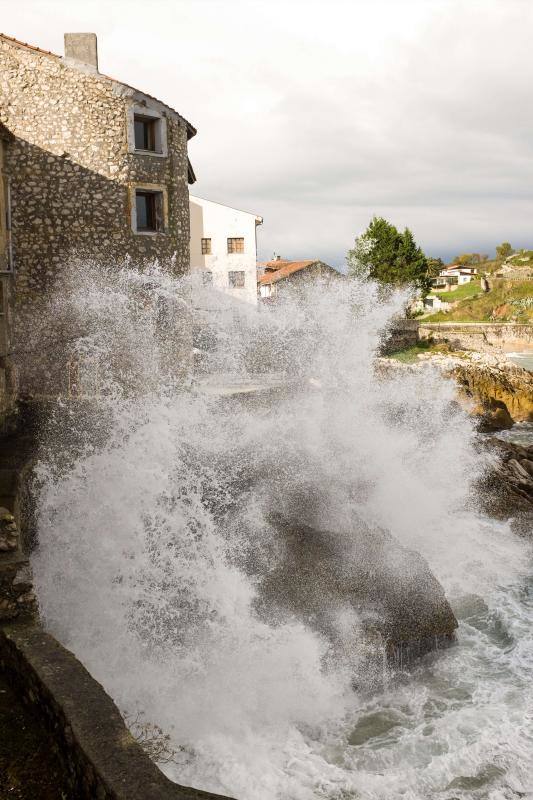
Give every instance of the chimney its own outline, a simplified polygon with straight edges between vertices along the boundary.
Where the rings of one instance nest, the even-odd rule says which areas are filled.
[[[88,67],[97,72],[98,68],[97,43],[97,37],[95,33],[64,33],[64,44],[65,60]]]

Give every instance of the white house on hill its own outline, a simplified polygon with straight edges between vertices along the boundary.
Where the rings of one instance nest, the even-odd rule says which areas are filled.
[[[478,272],[477,268],[458,265],[448,267],[440,271],[439,275],[432,281],[433,288],[442,291],[454,290],[458,286],[468,283],[477,277]]]
[[[213,288],[228,294],[238,300],[255,305],[257,304],[257,253],[256,228],[264,221],[258,214],[243,211],[205,199],[189,195],[190,213],[190,254],[191,272],[201,272],[204,285],[212,284]]]

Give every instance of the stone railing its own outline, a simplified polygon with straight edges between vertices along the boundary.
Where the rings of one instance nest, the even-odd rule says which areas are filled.
[[[31,706],[37,716],[53,737],[66,779],[75,800],[206,800],[229,800],[218,795],[175,784],[165,777],[127,730],[117,708],[111,699],[77,659],[51,636],[37,626],[20,624],[0,628],[0,669],[26,705]]]
[[[177,785],[166,778],[128,731],[116,705],[76,658],[39,625],[29,558],[32,542],[31,455],[35,446],[22,435],[15,439],[0,440],[0,673],[14,690],[14,695],[30,708],[32,716],[53,741],[53,748],[59,758],[70,797],[82,800],[225,800],[218,795]],[[17,753],[17,758],[31,757],[31,753]],[[24,431],[32,427],[28,419]]]

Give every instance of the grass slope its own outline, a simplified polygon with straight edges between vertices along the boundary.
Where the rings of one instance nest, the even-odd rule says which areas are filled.
[[[482,293],[460,300],[450,312],[438,312],[424,318],[424,322],[513,322],[529,324],[533,324],[533,280],[520,280],[490,279],[491,289],[488,293]]]
[[[454,290],[446,292],[442,292],[432,291],[430,295],[439,297],[441,301],[451,303],[478,295],[478,294],[482,293],[481,285],[479,280],[475,280],[459,286]]]

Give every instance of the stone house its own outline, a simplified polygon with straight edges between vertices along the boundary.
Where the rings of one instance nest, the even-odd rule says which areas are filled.
[[[99,72],[96,34],[65,34],[65,55],[59,56],[0,34],[0,121],[12,137],[4,160],[8,186],[10,229],[9,259],[4,244],[2,269],[13,274],[15,326],[19,333],[28,314],[36,314],[42,298],[73,257],[109,263],[129,257],[136,263],[157,259],[170,263],[178,274],[189,270],[189,182],[196,180],[187,155],[188,141],[196,132],[193,126],[173,108],[143,92]]]
[[[261,264],[258,272],[257,285],[259,298],[264,302],[271,302],[281,295],[285,289],[305,284],[318,278],[330,280],[342,280],[344,276],[332,267],[317,259],[308,260],[288,261],[279,256],[274,260]]]
[[[257,306],[257,227],[262,224],[263,218],[257,214],[243,211],[219,203],[190,195],[190,238],[191,272],[201,273],[203,282],[239,301]]]

